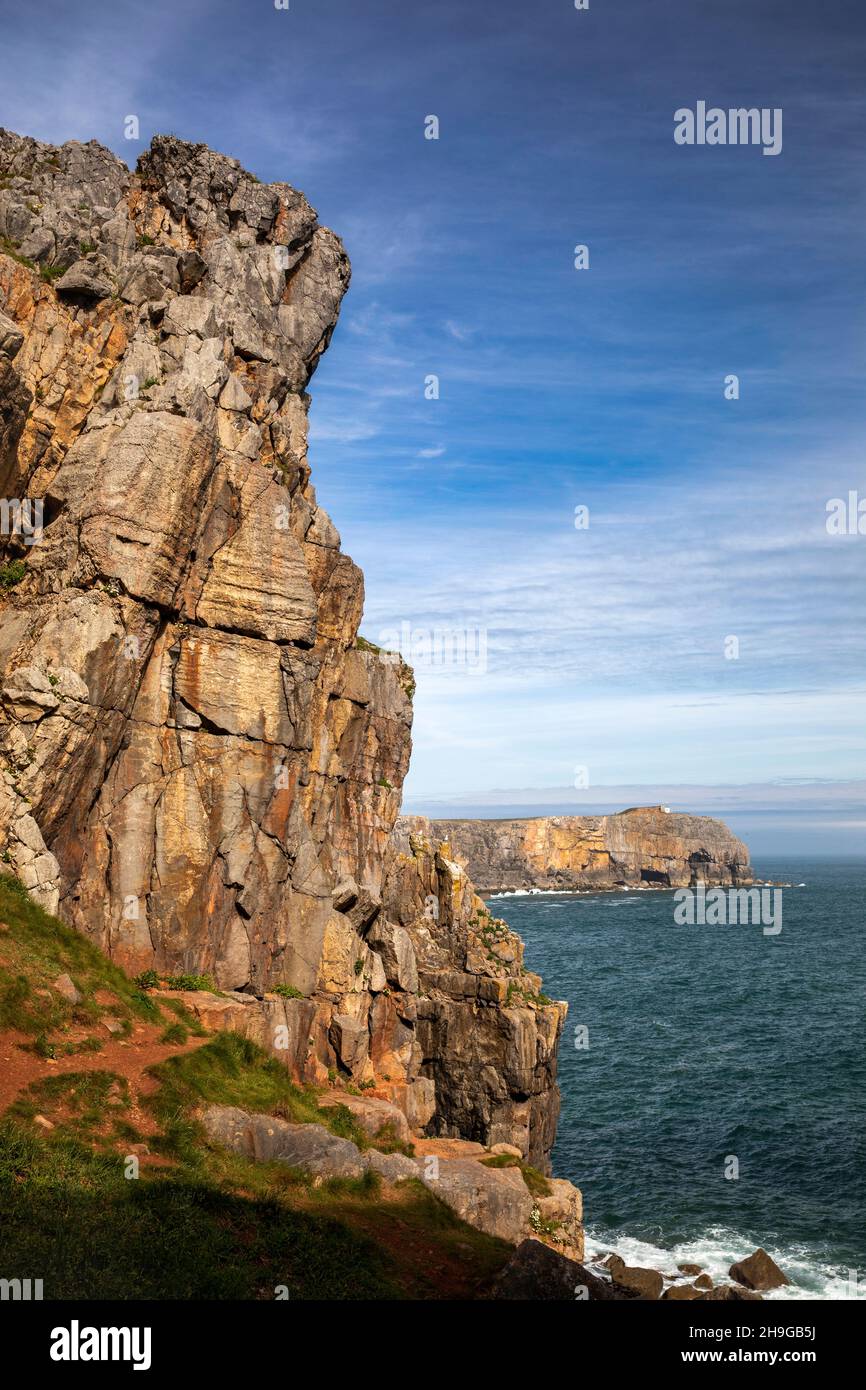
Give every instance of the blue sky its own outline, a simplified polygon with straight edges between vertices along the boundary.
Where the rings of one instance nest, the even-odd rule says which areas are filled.
[[[64,4],[51,12],[0,0],[4,39],[0,124],[50,140],[99,138],[132,164],[153,133],[168,130],[233,154],[262,178],[294,182],[345,241],[355,272],[339,327],[312,385],[311,461],[318,492],[367,579],[364,631],[374,640],[405,623],[415,637],[438,628],[486,634],[485,670],[418,668],[414,760],[406,790],[409,807],[591,805],[573,790],[578,767],[601,805],[606,787],[682,788],[681,804],[701,811],[701,788],[728,783],[747,804],[749,786],[820,784],[823,789],[865,778],[864,536],[829,537],[825,525],[827,500],[866,488],[864,463],[866,19],[860,0],[731,0],[593,0],[585,13],[566,0],[409,4],[402,0],[292,0],[284,13],[267,0]],[[783,153],[766,158],[757,147],[680,147],[673,142],[674,110],[704,100],[711,105],[783,108]],[[863,845],[863,819],[840,789],[846,848]],[[127,114],[140,116],[142,142],[122,138]],[[575,244],[590,246],[590,270],[573,269]],[[740,376],[740,400],[723,398],[727,374]],[[440,118],[440,140],[423,139],[428,114]],[[589,529],[574,529],[577,505],[590,507]],[[440,377],[440,399],[424,399],[429,374]],[[739,659],[725,659],[726,637],[739,638]]]

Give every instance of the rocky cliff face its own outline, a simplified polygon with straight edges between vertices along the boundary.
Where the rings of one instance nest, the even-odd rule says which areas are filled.
[[[556,1049],[564,1008],[541,999],[538,979],[523,972],[520,941],[490,918],[463,872],[424,834],[392,833],[410,750],[412,677],[408,667],[357,642],[364,582],[315,496],[307,460],[307,385],[333,330],[351,272],[342,244],[288,184],[263,185],[232,160],[172,138],[156,138],[134,174],[96,142],[53,147],[0,130],[0,495],[5,499],[0,576],[0,857],[48,910],[57,911],[129,971],[210,973],[241,1009],[251,996],[266,997],[258,1028],[302,1078],[322,1081],[330,1068],[388,1090],[418,1129],[488,1142],[511,1141],[544,1165],[557,1118]]]
[[[481,892],[534,888],[565,890],[647,885],[665,887],[749,884],[752,880],[748,849],[716,819],[667,812],[658,806],[595,817],[546,817],[521,820],[435,820],[413,817],[401,818],[400,825],[406,830],[447,841]]]

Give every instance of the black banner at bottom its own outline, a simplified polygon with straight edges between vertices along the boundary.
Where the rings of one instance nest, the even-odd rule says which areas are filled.
[[[495,1367],[510,1377],[523,1368],[538,1374],[549,1359],[575,1358],[575,1366],[590,1360],[613,1371],[719,1366],[776,1369],[798,1366],[819,1370],[823,1377],[853,1357],[864,1319],[858,1302],[629,1302],[567,1303],[493,1302],[451,1303],[277,1302],[264,1303],[0,1302],[0,1331],[7,1354],[14,1350],[25,1366],[52,1379],[93,1378],[103,1371],[136,1375],[243,1372],[289,1374],[302,1364],[310,1375],[309,1358],[321,1358],[323,1371],[344,1358],[350,1363],[429,1368],[428,1374],[443,1374],[457,1349],[450,1336],[459,1337],[465,1357],[467,1335],[483,1362],[486,1378]]]

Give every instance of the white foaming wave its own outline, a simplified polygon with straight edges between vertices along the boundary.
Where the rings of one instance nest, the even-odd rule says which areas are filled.
[[[581,896],[581,890],[563,890],[559,889],[547,890],[536,888],[524,889],[504,890],[491,894],[485,895],[488,901],[508,898],[530,896]]]
[[[588,1230],[586,1264],[604,1277],[608,1271],[597,1262],[614,1249],[628,1264],[656,1269],[668,1277],[677,1273],[677,1263],[698,1264],[717,1283],[730,1283],[729,1269],[732,1264],[753,1252],[754,1245],[736,1233],[721,1227],[714,1227],[699,1237],[667,1250],[638,1238],[620,1235],[610,1242]],[[804,1247],[783,1248],[769,1245],[767,1251],[791,1281],[790,1285],[764,1294],[764,1298],[776,1301],[799,1300],[866,1300],[866,1277],[860,1272],[829,1263]]]

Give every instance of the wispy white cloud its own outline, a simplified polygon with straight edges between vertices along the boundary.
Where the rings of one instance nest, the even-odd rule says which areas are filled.
[[[474,334],[474,329],[450,319],[445,324],[446,331],[455,339],[460,343],[471,341]]]
[[[657,484],[636,509],[618,490],[601,492],[587,531],[575,531],[571,511],[504,513],[450,517],[447,545],[438,545],[439,519],[408,515],[389,523],[387,551],[370,561],[364,526],[346,539],[369,573],[364,630],[376,640],[405,623],[416,636],[437,631],[485,631],[487,668],[479,675],[462,666],[417,665],[415,756],[407,794],[455,793],[479,786],[560,785],[576,765],[589,765],[592,778],[628,780],[637,771],[666,781],[719,776],[851,776],[866,770],[866,733],[861,722],[866,680],[859,627],[840,616],[858,609],[865,538],[832,539],[823,525],[831,472],[818,482],[813,460],[804,458],[781,474],[752,481],[747,509],[733,479],[709,478],[690,487]],[[731,636],[740,644],[734,660],[726,656]]]

